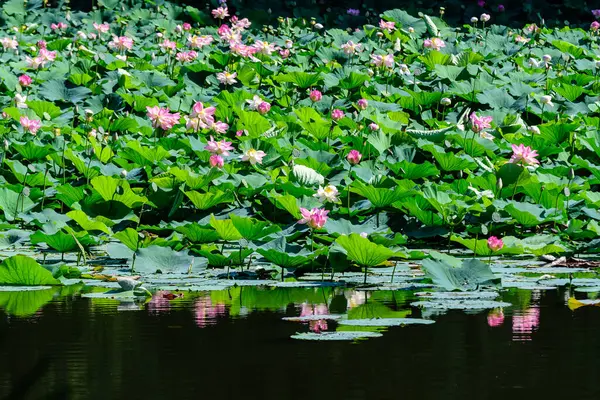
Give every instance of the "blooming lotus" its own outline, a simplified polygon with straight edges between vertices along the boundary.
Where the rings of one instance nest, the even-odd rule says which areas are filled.
[[[188,39],[188,46],[192,48],[202,48],[202,47],[210,44],[214,40],[212,36],[203,36],[189,35],[187,41]]]
[[[27,98],[28,97],[19,93],[16,93],[15,95],[15,99],[16,107],[24,109],[29,107],[26,105]]]
[[[20,123],[24,131],[27,132],[31,133],[32,135],[36,135],[38,130],[41,128],[41,122],[40,120],[30,119],[29,118],[25,116],[21,116],[20,119]]]
[[[490,123],[492,122],[493,118],[490,116],[484,116],[480,117],[474,112],[469,116],[471,123],[471,128],[473,132],[478,133],[482,132],[483,130],[491,127]]]
[[[488,238],[487,243],[488,247],[491,251],[496,252],[502,249],[504,245],[503,241],[495,236],[492,236]]]
[[[338,109],[334,109],[331,113],[331,116],[334,121],[338,121],[344,117],[344,113],[342,110]]]
[[[218,73],[217,76],[218,81],[222,84],[231,85],[235,84],[238,81],[234,78],[238,77],[236,72],[231,73],[227,71],[223,71],[225,72]]]
[[[254,43],[253,47],[256,48],[258,53],[266,55],[271,55],[275,50],[275,44],[264,41],[258,40]]]
[[[147,116],[151,121],[154,128],[160,128],[166,131],[172,128],[175,124],[179,123],[180,115],[179,113],[170,113],[169,108],[162,108],[158,106],[151,107],[147,106]]]
[[[346,157],[350,164],[355,165],[359,163],[361,161],[362,155],[359,151],[355,150],[351,150],[347,156],[348,157]]]
[[[553,107],[554,105],[552,102],[552,97],[549,95],[542,95],[540,99],[540,103],[544,105],[548,105],[549,107]]]
[[[298,222],[300,224],[307,224],[310,228],[315,229],[321,229],[325,224],[327,220],[327,215],[329,211],[325,209],[315,208],[311,210],[304,208],[300,208],[300,210],[302,217]]]
[[[197,57],[197,52],[193,51],[188,51],[184,52],[180,52],[176,54],[176,59],[181,62],[190,62],[194,61]]]
[[[313,197],[317,197],[322,202],[330,202],[335,203],[339,201],[339,192],[334,185],[329,185],[324,188],[320,185],[316,194],[313,195]]]
[[[265,101],[262,98],[257,95],[254,95],[252,99],[245,100],[248,105],[248,108],[251,110],[257,110],[260,104],[261,104]]]
[[[253,165],[257,164],[262,164],[262,160],[266,155],[266,153],[262,151],[251,148],[245,152],[241,158],[242,161],[248,161]]]
[[[65,29],[69,26],[67,24],[63,22],[58,22],[60,23],[52,23],[50,27],[52,30],[56,30]]]
[[[176,42],[166,39],[161,43],[159,45],[163,51],[167,52],[175,50],[177,46],[176,43]]]
[[[0,43],[1,43],[4,50],[14,50],[18,48],[18,41],[14,38],[5,37],[5,38],[0,39]]]
[[[251,26],[251,22],[246,18],[240,19],[239,20],[237,16],[233,16],[230,20],[233,26],[234,27],[239,30],[243,30],[248,28]]]
[[[378,67],[386,67],[391,68],[395,65],[394,57],[391,53],[386,55],[370,55],[371,59],[371,63]]]
[[[106,33],[110,30],[110,26],[108,23],[96,24],[98,23],[93,23],[93,25],[94,29],[98,31],[100,33]]]
[[[126,36],[113,36],[113,38],[111,42],[109,42],[108,47],[120,51],[124,51],[131,50],[133,47],[134,40]]]
[[[426,39],[424,42],[424,47],[426,48],[430,48],[438,51],[442,48],[446,47],[445,43],[442,39],[435,37],[430,39]]]
[[[232,142],[228,142],[224,140],[219,141],[215,141],[211,135],[210,139],[204,149],[214,154],[226,156],[230,155],[229,151],[235,149],[231,146]]]
[[[350,55],[356,54],[356,53],[361,51],[362,49],[362,44],[358,43],[354,43],[353,41],[349,41],[344,44],[341,45],[341,49],[343,50],[345,54]]]
[[[40,57],[36,57],[32,58],[30,57],[26,57],[26,63],[29,68],[36,70],[45,65],[45,61]]]
[[[219,7],[217,8],[212,10],[211,13],[212,14],[214,18],[223,20],[224,19],[229,16],[228,8],[226,7]]]
[[[511,163],[525,165],[536,165],[540,163],[536,158],[538,155],[537,151],[533,150],[529,146],[525,146],[522,144],[518,145],[512,144],[513,155],[509,161]]]
[[[217,133],[221,133],[222,134],[226,133],[229,128],[229,126],[228,124],[221,121],[217,121],[211,124],[210,124],[209,128],[213,130]]]
[[[379,22],[379,25],[380,29],[385,30],[386,30],[391,33],[394,29],[395,31],[395,22],[387,21],[385,21],[381,19]]]
[[[209,161],[210,166],[214,168],[222,168],[224,165],[224,160],[220,155],[214,154],[210,156]]]

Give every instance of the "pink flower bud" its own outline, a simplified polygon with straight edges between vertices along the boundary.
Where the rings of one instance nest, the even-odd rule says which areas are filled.
[[[322,98],[322,93],[318,90],[314,90],[310,92],[310,98],[313,102],[317,102],[321,100]]]
[[[366,99],[362,98],[363,99],[358,100],[357,105],[359,109],[365,110],[368,106],[368,101]]]
[[[24,87],[30,86],[32,82],[32,78],[27,75],[20,75],[18,79],[20,85]]]
[[[338,121],[344,117],[344,113],[342,110],[338,109],[334,109],[331,114],[331,118],[335,121]]]
[[[270,111],[271,107],[270,103],[266,102],[263,102],[258,105],[257,110],[261,115],[268,113]]]
[[[224,160],[220,155],[214,154],[210,156],[209,161],[210,166],[214,168],[222,168],[224,165]]]
[[[361,161],[362,155],[359,151],[355,150],[351,150],[347,156],[348,157],[346,157],[350,164],[355,165],[359,163]]]

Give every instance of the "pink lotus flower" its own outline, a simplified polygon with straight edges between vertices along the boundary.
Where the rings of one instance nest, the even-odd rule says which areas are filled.
[[[362,50],[362,45],[358,43],[354,43],[353,41],[349,41],[346,43],[341,45],[341,49],[343,50],[345,54],[350,55],[356,54],[358,52]]]
[[[288,49],[280,49],[279,52],[280,56],[284,59],[288,58],[290,55],[290,50]]]
[[[65,29],[67,28],[67,24],[62,22],[58,22],[60,23],[52,23],[50,27],[53,30]]]
[[[0,39],[0,43],[2,44],[4,50],[14,50],[18,48],[18,41],[14,38],[5,37],[5,38]]]
[[[263,115],[269,112],[271,108],[271,104],[263,101],[263,102],[258,105],[257,110],[261,115]]]
[[[504,317],[503,310],[501,309],[491,310],[487,317],[487,320],[488,326],[493,327],[498,327],[502,325],[504,321]]]
[[[350,164],[355,165],[356,165],[361,161],[362,155],[359,151],[355,150],[351,150],[347,156],[348,157],[346,157]]]
[[[109,41],[108,47],[121,51],[131,50],[133,46],[134,40],[126,36],[122,36],[118,37],[113,35],[113,39],[110,43]]]
[[[217,8],[212,10],[211,12],[214,18],[222,20],[229,16],[228,9],[227,7],[219,7]]]
[[[331,117],[334,121],[338,121],[344,117],[344,113],[342,110],[338,109],[334,109],[331,113]]]
[[[322,93],[318,90],[312,90],[309,95],[310,99],[314,102],[317,102],[321,100],[322,98]]]
[[[302,217],[298,222],[300,224],[307,224],[310,228],[315,229],[321,229],[325,224],[328,218],[327,215],[329,211],[325,209],[314,208],[311,210],[304,208],[300,208],[300,210]]]
[[[217,133],[223,134],[226,133],[229,128],[229,126],[228,124],[221,121],[217,121],[210,125],[210,128],[216,132]]]
[[[389,31],[387,32],[393,32],[391,31],[395,30],[395,23],[390,21],[384,21],[382,18],[379,22],[379,25],[380,29],[385,30]]]
[[[470,116],[471,126],[471,130],[472,128],[473,132],[478,133],[486,129],[491,127],[490,123],[493,121],[492,117],[488,116],[478,117],[476,113],[474,111]]]
[[[214,107],[207,107],[205,108],[202,102],[196,102],[193,106],[191,116],[194,117],[198,117],[206,121],[210,119],[212,120],[215,112],[216,112],[216,108]]]
[[[426,39],[424,42],[424,47],[426,48],[430,48],[438,51],[442,48],[446,47],[445,43],[442,39],[435,37],[430,39]]]
[[[228,85],[232,85],[236,83],[238,81],[234,78],[238,77],[236,72],[231,73],[227,71],[223,71],[225,72],[218,73],[217,76],[218,81],[222,84]]]
[[[26,87],[30,86],[32,82],[32,78],[27,75],[24,74],[24,75],[19,76],[18,80],[20,85],[24,87]]]
[[[161,43],[159,44],[159,48],[160,46],[162,50],[167,52],[175,50],[177,46],[176,43],[176,42],[166,39]]]
[[[176,59],[181,62],[190,62],[194,61],[197,57],[197,52],[193,51],[188,51],[184,52],[178,52],[176,55]]]
[[[307,303],[302,303],[300,316],[305,317],[315,315],[328,315],[329,311],[326,304],[321,304],[313,306]],[[309,329],[314,332],[317,333],[327,330],[328,326],[327,324],[327,320],[323,319],[315,320],[309,321]]]
[[[488,238],[487,243],[488,248],[494,252],[496,252],[502,249],[504,245],[503,241],[495,236],[492,236]]]
[[[220,155],[214,154],[210,156],[209,161],[210,166],[214,168],[222,168],[224,165],[224,160]]]
[[[271,55],[275,50],[275,44],[264,41],[258,40],[254,43],[253,47],[257,49],[257,53],[263,54],[266,55]]]
[[[251,26],[251,22],[246,18],[240,19],[239,20],[237,16],[233,16],[230,20],[231,24],[236,28],[239,30],[243,30],[248,28]]]
[[[201,48],[204,46],[208,45],[214,41],[213,37],[208,35],[202,36],[190,35],[192,36],[188,36],[188,43],[189,47],[194,48]]]
[[[93,25],[94,29],[100,33],[106,33],[110,30],[110,26],[108,23],[96,24],[98,23],[93,23]]]
[[[54,61],[57,55],[57,51],[49,51],[45,48],[41,48],[38,53],[38,57],[42,59],[43,63],[44,66],[46,64],[45,63]]]
[[[391,54],[383,55],[372,55],[374,54],[370,55],[371,59],[371,63],[378,67],[386,67],[391,68],[395,65],[394,56]]]
[[[370,130],[375,131],[379,130],[379,125],[375,123],[371,123],[370,125],[369,123],[369,128]]]
[[[366,99],[362,98],[359,101],[358,99],[357,105],[359,109],[364,110],[368,107],[368,101]]]
[[[35,70],[40,68],[44,66],[46,62],[40,57],[36,57],[32,58],[30,57],[26,57],[26,62],[28,67]]]
[[[224,140],[219,141],[215,141],[211,135],[210,139],[204,149],[214,154],[226,156],[230,155],[229,151],[235,149],[231,146],[232,142],[228,142]]]
[[[217,33],[220,37],[223,37],[228,35],[231,33],[231,29],[227,24],[223,24],[218,28]]]
[[[253,165],[257,164],[262,164],[262,161],[266,154],[265,152],[251,148],[245,152],[241,158],[242,161],[248,161]]]
[[[598,31],[598,30],[600,27],[600,23],[597,21],[593,21],[590,26],[590,30],[593,31]]]
[[[196,325],[200,328],[204,328],[208,326],[216,324],[217,317],[226,315],[227,309],[224,304],[213,304],[211,299],[208,295],[204,297],[198,298],[194,305],[194,317]]]
[[[192,27],[190,23],[184,22],[186,23],[183,23],[182,27],[184,31],[188,31],[192,29]]]
[[[152,121],[152,126],[155,128],[160,128],[166,131],[172,128],[175,124],[179,123],[180,115],[179,113],[170,113],[168,108],[162,108],[158,106],[151,107],[147,106],[147,114],[148,118]]]
[[[592,13],[595,18],[600,18],[600,9],[594,9],[596,10],[591,10]]]
[[[513,155],[509,161],[511,163],[519,164],[524,165],[536,165],[540,163],[536,158],[538,155],[537,151],[533,150],[529,146],[525,146],[522,144],[518,145],[512,144]]]
[[[25,116],[21,116],[20,119],[20,123],[24,131],[27,132],[31,133],[32,135],[36,135],[38,130],[41,128],[41,122],[40,120],[30,119],[29,118]]]

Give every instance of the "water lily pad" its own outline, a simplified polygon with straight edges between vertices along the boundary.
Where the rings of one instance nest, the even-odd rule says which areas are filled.
[[[340,331],[338,332],[331,332],[315,333],[311,332],[307,333],[298,333],[291,336],[291,338],[300,340],[317,341],[351,341],[370,338],[375,338],[383,336],[380,332],[358,331]]]
[[[344,315],[334,314],[325,314],[323,315],[312,315],[293,317],[284,317],[281,319],[287,321],[300,322],[306,322],[318,320],[340,320],[343,316]]]
[[[494,299],[499,296],[499,292],[489,291],[482,291],[478,292],[419,292],[414,294],[421,298],[425,298],[435,300],[462,300],[485,299]]]
[[[595,293],[600,292],[600,286],[595,286],[597,287],[578,287],[573,290],[576,292],[591,293]]]
[[[473,300],[466,300],[436,301],[431,301],[420,301],[411,303],[411,306],[444,310],[480,310],[498,308],[509,307],[513,304],[499,301]]]
[[[354,326],[366,326],[389,327],[395,326],[414,325],[426,325],[436,323],[432,320],[413,318],[373,318],[371,319],[348,319],[339,321],[339,324],[343,325]]]
[[[49,286],[0,286],[0,292],[18,292],[31,291],[44,290],[51,289],[51,287]]]

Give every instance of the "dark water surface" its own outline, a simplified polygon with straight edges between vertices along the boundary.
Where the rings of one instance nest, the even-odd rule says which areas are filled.
[[[335,330],[337,325],[331,321],[308,324],[282,321],[282,317],[309,313],[344,312],[354,308],[366,313],[408,311],[419,317],[421,311],[409,307],[410,297],[397,298],[393,292],[368,294],[350,291],[324,293],[324,303],[287,303],[298,297],[299,289],[289,296],[285,288],[269,294],[278,300],[267,304],[255,288],[244,288],[252,301],[242,301],[244,293],[199,294],[172,301],[159,298],[145,305],[121,304],[115,301],[66,296],[54,299],[32,316],[16,317],[0,311],[0,399],[268,399],[556,399],[600,399],[600,307],[585,307],[572,311],[567,306],[564,291],[530,292],[515,289],[507,295],[515,306],[503,311],[468,314],[460,310],[430,316],[437,321],[431,325],[387,328],[382,337],[359,342],[311,342],[290,339],[294,333],[312,330]],[[315,289],[303,289],[312,296],[318,296]]]

